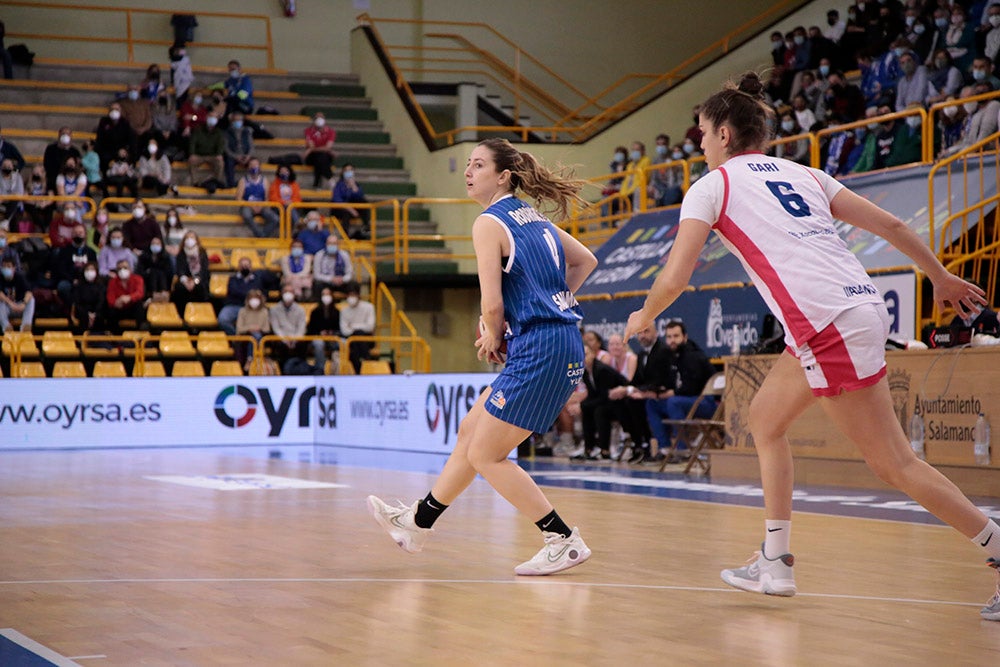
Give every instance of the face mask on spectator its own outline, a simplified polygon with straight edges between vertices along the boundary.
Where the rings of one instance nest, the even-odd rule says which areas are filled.
[[[867,129],[871,131],[875,131],[879,128],[879,124],[877,123],[873,122],[866,125]]]
[[[85,280],[89,282],[93,282],[96,278],[97,274],[95,270],[87,270],[83,273]]]
[[[13,169],[8,167],[5,167],[1,169],[0,170],[3,174],[3,175],[8,176],[12,173],[13,173]]]
[[[203,98],[201,95],[195,95],[193,98],[193,102],[194,106],[199,106],[202,104]]]
[[[690,142],[683,143],[683,149],[686,154],[690,155],[694,152],[695,148],[694,144]]]
[[[108,221],[108,215],[105,210],[101,210],[95,217],[95,226],[105,226]]]
[[[133,216],[136,220],[141,219],[145,216],[145,209],[141,207],[138,207],[133,210]]]
[[[128,99],[133,101],[138,100],[139,96],[139,92],[135,90],[128,91]]]
[[[785,120],[781,122],[781,127],[783,131],[790,132],[794,129],[794,121],[790,120]]]
[[[973,79],[976,81],[983,81],[986,77],[986,70],[979,68],[974,68],[972,71]]]
[[[830,71],[830,67],[827,65],[820,65],[818,69],[821,76],[824,77],[828,76]]]
[[[995,15],[990,15],[988,20],[991,26],[994,28],[1000,27],[1000,14]]]
[[[795,45],[800,45],[804,44],[805,39],[802,35],[797,35],[793,37],[793,41]]]
[[[948,19],[944,17],[939,17],[935,19],[935,25],[940,29],[945,28],[948,24]]]
[[[258,167],[251,167],[247,170],[249,175],[255,176],[259,174],[260,172],[260,168]]]
[[[119,120],[121,116],[121,112],[116,109],[109,111],[109,118],[114,121],[115,121]]]
[[[78,216],[77,210],[73,209],[69,209],[64,212],[64,218],[67,220],[76,220]]]
[[[684,155],[683,151],[674,151],[671,156],[673,160],[678,160],[683,159]]]
[[[314,125],[319,128],[320,128],[324,127],[326,122],[324,117],[319,117],[315,119],[314,120]]]
[[[640,151],[636,150],[632,150],[629,155],[632,162],[637,162],[641,159],[642,155]]]
[[[239,272],[242,276],[246,277],[250,275],[251,271],[250,267],[243,266],[239,268]]]
[[[120,279],[126,280],[130,277],[131,273],[128,268],[120,268],[117,273]]]
[[[64,146],[68,146],[71,142],[71,138],[69,134],[62,134],[59,138],[59,143]]]
[[[350,295],[352,296],[348,296],[346,300],[349,306],[353,307],[357,305],[359,301],[359,297],[355,295]]]
[[[185,239],[184,244],[185,248],[189,249],[194,249],[197,245],[197,240],[191,237]]]
[[[916,35],[921,35],[925,32],[926,28],[923,23],[918,23],[913,26],[913,30]]]
[[[655,149],[658,156],[663,157],[667,155],[668,151],[668,147],[665,145],[656,145]]]
[[[243,126],[243,120],[239,119],[235,120],[233,120],[232,125],[234,129],[241,129]]]
[[[151,243],[150,245],[150,249],[151,253],[156,254],[162,251],[162,245],[157,243]]]
[[[345,170],[343,173],[343,178],[349,180],[354,178],[355,174],[356,173],[352,170]]]
[[[14,272],[14,268],[4,267],[0,271],[5,279],[9,280],[13,278]]]
[[[309,230],[316,230],[318,227],[318,221],[314,219],[310,219],[306,221],[306,225]]]
[[[156,155],[158,148],[157,144],[153,143],[149,143],[147,147],[147,151],[152,155]]]
[[[782,47],[783,41],[781,40],[774,40],[770,43],[773,44],[771,45],[772,51],[776,51],[780,49]]]
[[[952,118],[957,114],[958,108],[957,106],[948,106],[943,109],[943,113],[950,118]]]
[[[963,106],[967,113],[971,114],[975,112],[978,108],[979,104],[978,102],[967,102],[963,104]]]
[[[287,172],[283,171],[278,173],[278,178],[282,181],[286,181],[290,180],[290,174]]]
[[[907,15],[905,18],[905,23],[908,27],[913,25],[915,22],[916,17],[911,15]]]
[[[73,239],[74,244],[78,246],[82,246],[85,242],[85,236],[74,236]]]
[[[210,116],[206,118],[206,123],[207,127],[212,128],[216,127],[218,122],[218,118],[214,116]]]
[[[7,244],[7,238],[5,237],[0,237],[0,249],[6,248]]]
[[[251,309],[255,309],[259,308],[261,304],[261,300],[257,298],[252,298],[248,300],[248,305]]]
[[[332,295],[327,294],[323,294],[321,297],[321,302],[325,305],[329,305],[331,304],[333,300]]]
[[[229,74],[230,78],[234,79],[238,79],[240,75],[240,70],[237,68],[229,70]]]
[[[326,252],[329,256],[337,253],[340,247],[336,244],[326,244]]]
[[[293,247],[290,252],[291,256],[296,258],[301,257],[304,253],[303,248],[299,247]]]
[[[857,2],[857,8],[858,10],[863,12],[865,10],[866,4],[865,2]]]
[[[910,75],[914,73],[916,69],[916,64],[912,62],[908,62],[901,65],[902,70],[905,74]]]
[[[624,162],[625,158],[625,154],[621,152],[616,152],[613,157],[613,158],[616,163],[620,163]]]
[[[289,291],[282,294],[282,299],[285,304],[291,304],[294,300],[294,293]]]
[[[123,244],[123,239],[121,238],[116,238],[118,237],[110,239],[110,243],[113,248],[121,248]]]
[[[172,227],[177,225],[177,217],[174,215],[172,215],[167,218],[168,225]]]

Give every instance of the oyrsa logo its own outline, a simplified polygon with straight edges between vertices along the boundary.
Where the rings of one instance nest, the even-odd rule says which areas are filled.
[[[229,428],[237,428],[242,427],[249,423],[255,415],[257,403],[256,398],[250,389],[241,385],[233,385],[225,388],[217,395],[215,402],[215,414],[220,423]],[[235,418],[227,412],[225,404],[228,398],[237,394],[246,401],[246,410],[242,416]]]

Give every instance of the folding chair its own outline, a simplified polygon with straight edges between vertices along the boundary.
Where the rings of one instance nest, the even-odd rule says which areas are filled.
[[[710,377],[702,391],[684,419],[662,419],[663,424],[673,427],[674,435],[670,449],[660,467],[661,473],[677,450],[677,443],[683,440],[688,443],[690,457],[683,472],[687,474],[697,467],[706,475],[711,470],[708,458],[702,459],[701,451],[707,447],[711,449],[721,449],[725,443],[725,430],[723,396],[725,385],[725,372],[719,372]],[[696,417],[699,406],[710,397],[715,399],[717,406],[712,416],[706,419]]]

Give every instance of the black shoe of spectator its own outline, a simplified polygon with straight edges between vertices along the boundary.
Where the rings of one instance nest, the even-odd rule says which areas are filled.
[[[640,448],[635,448],[632,452],[631,456],[627,462],[634,465],[642,463],[646,457],[646,453],[644,449]]]

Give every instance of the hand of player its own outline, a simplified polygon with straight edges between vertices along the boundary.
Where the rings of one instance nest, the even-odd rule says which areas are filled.
[[[934,296],[936,304],[941,311],[948,305],[952,307],[958,315],[964,319],[979,312],[988,302],[982,289],[975,285],[949,273],[937,282],[934,283]]]
[[[481,361],[486,360],[492,363],[503,363],[499,355],[499,350],[502,340],[492,336],[489,331],[483,328],[475,343],[477,350],[477,358]]]
[[[632,312],[628,319],[623,338],[626,343],[640,331],[653,324],[654,318],[647,315],[642,309]]]

